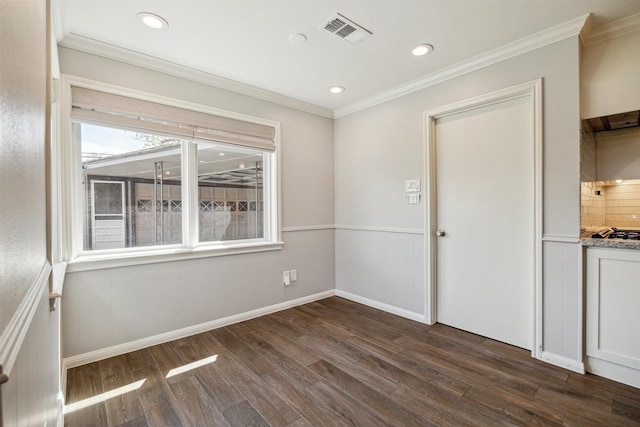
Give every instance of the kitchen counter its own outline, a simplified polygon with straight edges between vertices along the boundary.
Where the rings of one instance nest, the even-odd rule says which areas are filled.
[[[580,238],[582,246],[589,247],[609,248],[628,249],[640,250],[640,240],[611,239],[607,238]]]

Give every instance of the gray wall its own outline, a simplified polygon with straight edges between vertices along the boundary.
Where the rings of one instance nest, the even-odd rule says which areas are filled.
[[[334,230],[330,228],[318,230],[287,230],[287,228],[332,225],[334,221],[333,120],[130,65],[60,47],[59,52],[62,73],[117,85],[281,122],[282,198],[282,212],[284,249],[280,251],[173,262],[169,263],[68,273],[65,283],[63,326],[64,357],[76,356],[269,306],[335,289],[334,246]],[[298,269],[299,280],[286,289],[282,284],[282,270]]]
[[[579,255],[578,235],[580,226],[579,115],[579,37],[573,37],[441,83],[336,120],[335,136],[336,229],[336,285],[338,290],[390,306],[415,318],[425,315],[425,296],[424,273],[426,254],[422,253],[425,189],[421,206],[406,205],[403,180],[423,177],[425,156],[423,149],[424,133],[423,112],[443,105],[542,77],[543,81],[544,153],[543,161],[544,245],[544,347],[546,351],[577,361],[582,359],[581,337]],[[476,242],[478,249],[482,250],[481,242]]]
[[[44,1],[25,2],[17,1],[2,1],[0,12],[0,107],[0,215],[0,333],[4,331],[18,307],[47,262],[46,245],[45,163],[44,151],[45,145],[46,45],[46,14]]]
[[[49,313],[47,277],[49,266],[47,258],[46,228],[45,127],[46,122],[47,42],[47,3],[43,0],[34,1],[0,1],[0,290],[0,354],[6,358],[0,361],[10,380],[2,386],[2,413],[4,426],[31,426],[54,425],[58,416],[59,372],[59,333],[58,312]]]

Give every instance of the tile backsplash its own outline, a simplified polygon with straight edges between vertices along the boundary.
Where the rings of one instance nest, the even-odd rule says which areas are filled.
[[[601,228],[605,226],[605,199],[602,187],[595,182],[581,182],[581,226],[584,228]],[[597,195],[598,190],[602,195]]]
[[[583,228],[615,227],[622,228],[640,229],[640,180],[625,180],[621,184],[614,181],[582,182],[581,187],[581,223]]]

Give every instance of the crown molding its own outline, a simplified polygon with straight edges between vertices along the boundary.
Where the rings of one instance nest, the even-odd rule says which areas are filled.
[[[606,25],[594,28],[592,31],[585,32],[582,36],[584,46],[585,45],[590,45],[627,34],[636,31],[640,31],[640,13],[639,13],[612,22]]]
[[[327,118],[333,118],[333,110],[252,86],[178,64],[98,41],[93,39],[71,33],[66,35],[58,42],[59,46],[79,51],[129,64],[214,87],[292,108]]]
[[[420,78],[365,99],[335,110],[334,118],[340,118],[431,86],[494,64],[545,46],[579,35],[590,15],[585,15],[569,21],[487,52]]]

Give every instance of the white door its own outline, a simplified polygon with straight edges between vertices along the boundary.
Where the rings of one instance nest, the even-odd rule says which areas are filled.
[[[436,264],[437,322],[461,329],[527,349],[533,348],[534,255],[535,249],[534,233],[535,201],[533,122],[531,96],[524,96],[436,119],[435,128],[436,197],[436,226],[445,233],[436,240]]]

